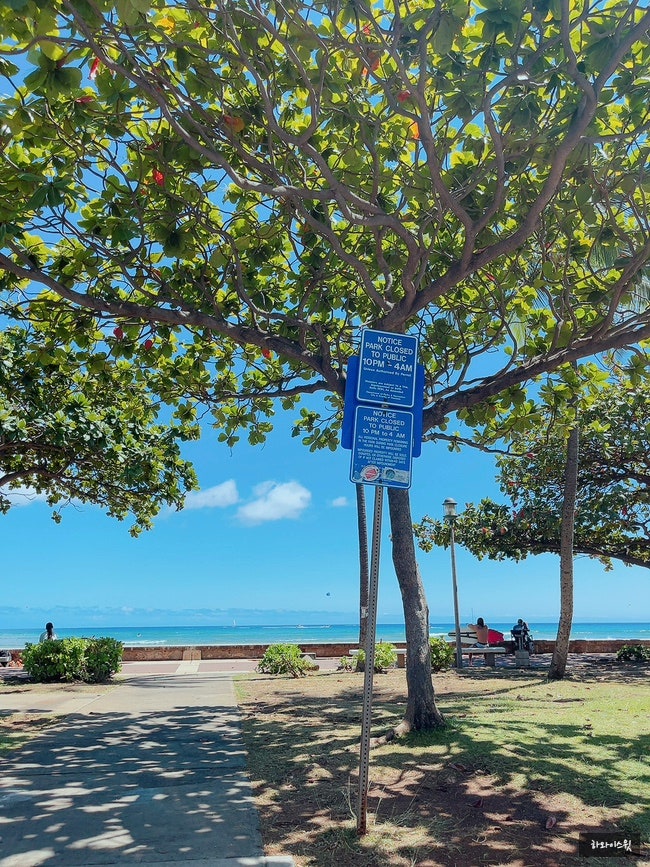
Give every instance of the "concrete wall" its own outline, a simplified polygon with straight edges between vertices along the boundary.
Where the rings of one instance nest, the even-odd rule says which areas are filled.
[[[206,659],[261,659],[269,644],[258,645],[229,645],[173,647],[124,647],[124,661]],[[573,653],[615,653],[626,644],[650,646],[650,640],[610,640],[606,641],[586,640],[572,640],[568,649]],[[318,644],[308,643],[298,645],[303,652],[312,653],[321,658],[337,658],[348,654],[350,649],[356,647],[355,642]],[[555,641],[535,641],[536,653],[553,653]],[[509,648],[509,642],[503,644]]]

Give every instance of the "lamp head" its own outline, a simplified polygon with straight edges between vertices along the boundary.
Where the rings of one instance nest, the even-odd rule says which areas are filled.
[[[457,517],[457,502],[451,498],[446,498],[443,504],[444,513],[444,517],[450,519]]]

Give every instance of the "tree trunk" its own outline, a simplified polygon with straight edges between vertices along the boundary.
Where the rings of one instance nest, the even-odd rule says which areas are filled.
[[[570,634],[573,615],[574,549],[573,545],[579,457],[579,429],[577,423],[568,436],[565,471],[564,494],[560,535],[560,613],[555,647],[548,675],[548,680],[558,680],[564,677],[568,655]]]
[[[358,644],[359,648],[365,648],[366,644],[368,605],[369,581],[369,563],[368,540],[365,486],[357,483],[356,487],[357,513],[358,523],[360,582],[359,611],[360,615],[359,640]]]
[[[406,671],[407,689],[407,706],[404,720],[396,730],[397,735],[413,730],[426,730],[444,726],[445,722],[443,715],[436,706],[434,688],[432,680],[429,643],[429,612],[415,554],[415,547],[408,490],[389,488],[388,493],[392,540],[392,557],[402,597],[406,629],[407,665]]]

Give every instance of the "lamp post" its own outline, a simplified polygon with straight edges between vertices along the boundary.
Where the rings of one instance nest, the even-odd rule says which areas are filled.
[[[451,498],[446,498],[443,504],[444,512],[444,518],[448,522],[450,529],[450,539],[451,561],[453,593],[455,625],[456,662],[456,666],[459,670],[463,667],[462,658],[462,648],[460,632],[459,610],[456,569],[454,525],[457,514],[457,502]]]

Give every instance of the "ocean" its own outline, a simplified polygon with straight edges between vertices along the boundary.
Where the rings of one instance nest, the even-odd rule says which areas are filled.
[[[60,627],[55,623],[57,637],[112,637],[123,642],[125,646],[233,645],[281,643],[356,643],[358,639],[358,625],[352,624],[321,625],[239,626],[175,626],[68,628]],[[622,639],[632,642],[641,639],[650,639],[650,622],[629,623],[575,622],[571,634],[571,639]],[[22,649],[27,642],[36,643],[43,627],[31,630],[23,628],[17,629],[3,628],[0,624],[0,649]],[[404,624],[378,624],[377,639],[393,643],[403,643],[405,639]],[[539,640],[555,639],[557,630],[557,623],[529,621],[533,638]],[[430,625],[430,635],[446,636],[454,627],[453,622],[437,622]],[[508,638],[513,624],[509,622],[490,622],[489,626],[504,633]]]

